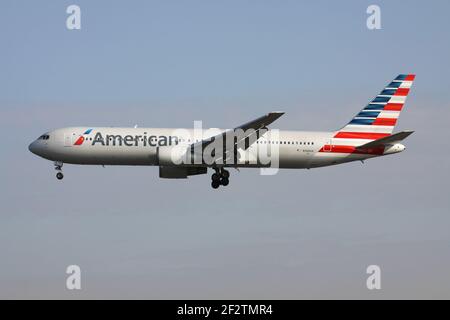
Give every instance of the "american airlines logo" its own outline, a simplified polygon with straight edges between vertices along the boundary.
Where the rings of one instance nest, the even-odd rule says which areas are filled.
[[[104,135],[100,132],[97,132],[92,140],[91,146],[99,145],[106,146],[130,146],[128,147],[144,145],[144,147],[148,146],[152,147],[177,145],[180,139],[176,136],[154,135],[147,136],[146,134],[140,135],[130,135],[108,134]],[[86,140],[85,136],[90,134],[93,129],[88,129],[90,130],[85,131],[83,135],[78,138],[74,145],[82,145],[85,140]]]
[[[85,135],[89,135],[92,131],[94,129],[90,129],[86,130],[75,142],[74,145],[82,145],[85,140]]]

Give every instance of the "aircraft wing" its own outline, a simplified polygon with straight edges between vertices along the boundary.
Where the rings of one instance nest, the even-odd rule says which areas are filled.
[[[267,129],[267,126],[274,122],[284,114],[284,112],[271,112],[256,119],[243,124],[230,130],[227,130],[215,136],[204,139],[198,142],[194,143],[189,146],[192,154],[196,152],[196,150],[202,150],[211,143],[216,140],[221,139],[223,142],[228,135],[241,130],[244,134],[234,141],[233,146],[242,145],[242,140],[245,140],[243,145],[243,149],[246,150],[251,144],[257,140],[257,137],[261,130]],[[225,154],[232,150],[225,150],[225,143],[224,146],[224,154]],[[250,141],[252,137],[254,141]]]
[[[375,140],[360,146],[358,146],[358,149],[364,149],[378,147],[384,146],[398,142],[403,140],[413,133],[415,131],[401,131],[403,132],[396,133],[386,137]]]
[[[241,129],[245,131],[249,129],[251,129],[258,130],[266,127],[275,121],[279,118],[285,113],[283,112],[271,112],[254,120],[248,122],[234,129],[234,130],[239,129]]]

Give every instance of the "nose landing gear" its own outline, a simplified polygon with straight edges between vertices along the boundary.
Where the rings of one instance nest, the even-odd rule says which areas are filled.
[[[57,171],[56,177],[58,180],[62,180],[64,177],[63,172],[62,174],[62,169],[63,163],[58,161],[55,161],[54,166],[55,166],[55,170]]]
[[[215,168],[215,172],[216,170],[215,174],[214,172],[211,178],[212,180],[211,185],[213,189],[215,189],[219,188],[220,185],[225,186],[227,186],[229,183],[229,178],[230,174],[229,171],[226,170],[222,168],[221,169],[217,168]]]

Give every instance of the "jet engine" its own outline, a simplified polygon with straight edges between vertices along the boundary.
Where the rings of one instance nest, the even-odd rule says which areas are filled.
[[[189,167],[171,166],[167,167],[163,166],[159,166],[159,177],[161,178],[174,179],[184,179],[191,175],[206,174],[207,172],[207,167]]]

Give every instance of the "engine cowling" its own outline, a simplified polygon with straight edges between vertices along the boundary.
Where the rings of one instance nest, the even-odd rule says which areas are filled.
[[[173,179],[183,179],[187,178],[187,168],[181,167],[174,167],[172,166],[168,167],[160,166],[159,169],[159,176],[160,178]]]
[[[184,179],[191,175],[206,174],[207,172],[207,168],[205,167],[183,167],[171,166],[167,167],[161,166],[159,168],[159,177],[161,178],[172,179]]]

